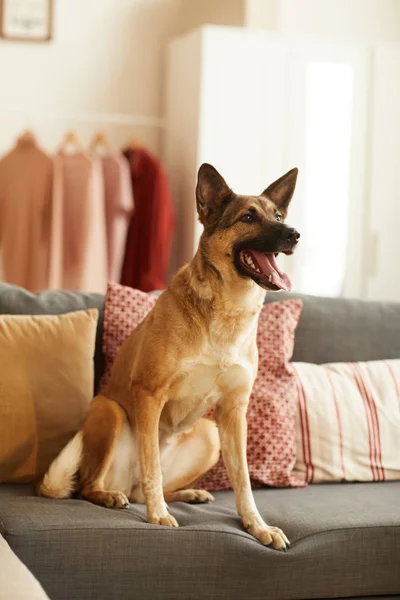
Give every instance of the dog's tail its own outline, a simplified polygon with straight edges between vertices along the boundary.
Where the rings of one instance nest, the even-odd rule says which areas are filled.
[[[43,479],[39,484],[36,489],[38,495],[50,498],[56,498],[60,499],[70,497],[75,490],[76,476],[81,462],[83,450],[82,431],[79,431],[65,447],[54,461],[53,461]]]

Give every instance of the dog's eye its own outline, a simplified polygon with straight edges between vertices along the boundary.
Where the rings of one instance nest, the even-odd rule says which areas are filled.
[[[277,221],[281,221],[282,219],[282,217],[280,213],[276,213],[275,216]]]
[[[248,223],[255,221],[254,220],[254,215],[250,213],[248,213],[244,215],[239,219],[243,222]]]

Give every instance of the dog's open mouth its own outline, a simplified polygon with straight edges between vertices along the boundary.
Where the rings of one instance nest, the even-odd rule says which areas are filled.
[[[240,252],[240,261],[243,268],[262,286],[275,290],[281,290],[290,291],[291,287],[291,281],[288,275],[281,271],[276,262],[274,253],[263,253],[258,251],[246,249]]]

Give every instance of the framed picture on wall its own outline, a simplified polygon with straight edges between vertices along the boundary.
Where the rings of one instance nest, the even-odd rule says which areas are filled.
[[[0,37],[6,40],[20,41],[47,42],[52,38],[52,30],[53,0],[0,0]]]

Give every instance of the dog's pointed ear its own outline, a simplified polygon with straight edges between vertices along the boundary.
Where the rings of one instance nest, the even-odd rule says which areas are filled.
[[[286,215],[288,207],[294,192],[296,184],[298,172],[298,168],[293,168],[284,175],[270,185],[263,191],[261,195],[269,199]]]
[[[231,198],[233,193],[227,184],[224,179],[212,165],[205,163],[200,166],[198,173],[198,177],[196,189],[196,200],[198,216],[200,221],[205,227],[213,223],[218,218],[226,204]]]

